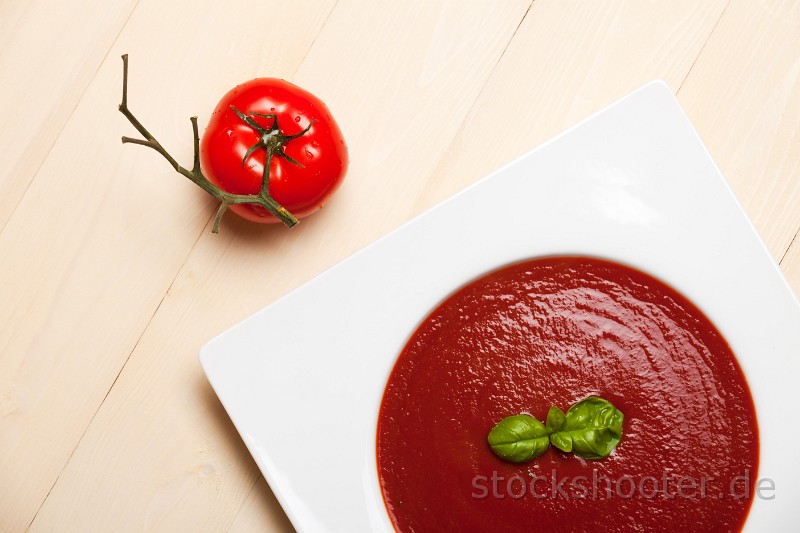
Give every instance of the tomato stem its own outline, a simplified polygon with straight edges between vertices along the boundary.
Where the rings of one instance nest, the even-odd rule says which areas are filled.
[[[128,54],[123,54],[123,80],[122,99],[118,109],[145,139],[141,139],[123,136],[121,142],[145,146],[154,150],[163,156],[176,171],[189,179],[209,194],[221,202],[215,217],[212,232],[218,234],[221,218],[230,205],[253,204],[263,207],[280,220],[288,227],[292,227],[300,221],[270,196],[268,187],[270,166],[273,155],[277,153],[296,163],[283,152],[283,143],[300,135],[285,136],[280,133],[264,138],[263,144],[257,144],[254,148],[264,147],[266,151],[264,170],[261,189],[258,194],[248,195],[233,194],[221,189],[209,181],[202,172],[200,165],[198,124],[196,115],[190,118],[193,132],[193,165],[191,170],[182,167],[141,123],[128,108],[127,101],[128,66]],[[262,129],[252,118],[247,123]],[[277,117],[273,125],[277,128]],[[309,126],[301,134],[308,131]],[[248,151],[247,157],[253,153]]]
[[[219,224],[224,213],[227,210],[228,204],[224,202],[221,202],[218,209],[215,217],[214,224],[212,230],[213,233],[218,233],[219,229]]]

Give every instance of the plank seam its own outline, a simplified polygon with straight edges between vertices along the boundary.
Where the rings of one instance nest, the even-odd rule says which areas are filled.
[[[122,373],[125,369],[129,361],[167,297],[175,281],[183,270],[187,262],[185,259],[183,264],[177,271],[174,277],[146,324],[127,356],[124,362],[86,426],[81,436],[77,441],[67,460],[64,464],[46,496],[42,502],[28,527],[29,530],[39,513],[43,507],[64,471],[72,460],[74,455],[80,446],[98,414]],[[198,235],[187,256],[187,258],[209,226],[211,220],[209,220]]]
[[[330,10],[322,24],[304,54],[302,58],[298,63],[292,74],[292,80],[297,73],[299,69],[303,64],[314,46],[319,36],[322,32],[328,23],[332,14],[338,5],[339,1],[340,0],[336,0]]]
[[[784,260],[787,256],[797,238],[800,233],[800,226],[797,231],[796,231],[789,244],[786,248],[784,252],[778,262],[779,266],[782,266]]]
[[[521,27],[533,6],[535,0],[531,0],[526,10],[511,35],[477,93],[452,136],[447,144],[442,150],[442,156],[448,154],[458,136],[464,129],[465,125],[471,116],[476,105],[480,100],[481,97],[506,53],[511,43]],[[441,157],[437,165],[433,169],[428,179],[432,179],[435,174],[439,164],[441,164]],[[417,206],[424,191],[420,190],[413,205]],[[412,207],[412,212],[417,208]]]
[[[232,518],[226,529],[226,533],[229,533],[235,522],[245,505],[248,500],[258,484],[258,477],[262,476],[260,470],[256,466],[257,475],[247,492],[247,494],[242,500],[236,511],[232,516]],[[285,513],[281,507],[281,512]]]
[[[486,77],[481,87],[466,113],[465,114],[457,131],[461,131],[468,118],[470,117],[475,105],[480,99],[496,70],[506,53],[510,45],[523,23],[531,9],[535,0],[531,0],[525,12],[506,43],[492,68]],[[443,154],[447,152],[452,144],[452,140],[443,151]]]
[[[75,111],[82,102],[88,90],[100,69],[107,59],[110,53],[139,4],[140,0],[136,0],[136,2],[126,17],[117,34],[112,41],[107,51],[101,60],[99,61],[94,73],[83,89],[80,96],[59,129],[58,134],[56,135],[34,171],[23,192],[16,203],[0,226],[0,234],[2,234],[18,208],[21,205],[29,190],[31,185],[36,179],[42,167],[49,157],[53,148],[60,138],[67,125],[71,120]]]
[[[728,8],[733,0],[728,0],[711,30],[697,55],[694,59],[686,74],[682,80],[676,92],[678,94],[689,77],[699,59],[702,55],[707,45],[711,40],[719,24]]]
[[[89,80],[65,121],[37,167],[20,198],[0,228],[0,233],[2,233],[27,194],[31,186],[61,135],[77,109],[83,100],[88,90],[100,69],[108,58],[111,51],[139,5],[140,0],[136,0],[133,6],[97,67],[93,75]],[[83,432],[52,484],[27,526],[26,531],[30,530],[37,517],[47,501],[66,467],[69,463],[91,424],[112,388],[109,388]],[[142,332],[134,347],[138,344],[146,328]],[[113,382],[115,383],[122,371],[122,368]],[[152,315],[147,324],[152,320]],[[162,297],[159,307],[163,301]]]

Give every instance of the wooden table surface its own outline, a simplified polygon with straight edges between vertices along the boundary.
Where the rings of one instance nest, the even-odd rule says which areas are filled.
[[[405,1],[311,0],[237,2],[130,0],[0,1],[0,155],[0,485],[0,531],[283,531],[292,529],[203,375],[196,355],[201,344],[379,237],[543,141],[650,80],[661,77],[673,89],[762,238],[796,292],[800,291],[800,52],[800,2],[773,0],[605,0]],[[129,107],[180,161],[190,164],[192,149],[189,115],[199,115],[201,131],[218,98],[233,85],[258,76],[284,77],[321,96],[337,118],[350,148],[351,166],[344,184],[328,206],[292,230],[254,225],[227,214],[218,235],[210,233],[216,203],[147,148],[120,144],[120,136],[136,134],[119,112],[123,53],[130,53]]]

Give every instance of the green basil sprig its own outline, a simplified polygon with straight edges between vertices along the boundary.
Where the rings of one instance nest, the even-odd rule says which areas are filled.
[[[546,451],[550,444],[565,452],[570,452],[585,459],[601,459],[607,457],[620,442],[622,435],[623,413],[606,400],[595,396],[591,396],[575,404],[565,413],[556,406],[552,406],[548,412],[545,425],[527,414],[509,416],[497,423],[488,435],[488,442],[493,452],[502,459],[512,462],[525,462],[540,456]]]
[[[512,462],[524,462],[529,461],[543,454],[549,446],[549,439],[547,430],[541,422],[526,414],[506,417],[493,427],[488,436],[488,442],[493,452],[502,459]]]

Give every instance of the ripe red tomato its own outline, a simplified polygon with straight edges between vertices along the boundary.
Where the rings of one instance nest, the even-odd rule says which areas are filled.
[[[261,187],[267,150],[258,143],[267,141],[265,136],[276,135],[282,140],[277,151],[272,158],[269,171],[269,195],[298,219],[317,211],[343,180],[348,164],[348,153],[342,134],[326,105],[317,97],[303,89],[283,80],[272,78],[258,78],[235,87],[220,100],[212,114],[200,144],[200,157],[203,170],[209,181],[225,191],[235,194],[258,194]],[[257,204],[230,205],[230,209],[246,219],[263,223],[276,223],[280,220]],[[238,114],[237,110],[257,124],[263,131],[258,130]]]

